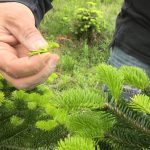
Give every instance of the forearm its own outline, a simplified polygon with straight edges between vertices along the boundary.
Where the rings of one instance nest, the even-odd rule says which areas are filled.
[[[38,26],[44,15],[48,10],[52,8],[51,2],[53,1],[51,0],[0,0],[0,2],[18,2],[23,4],[30,8],[34,15],[35,16],[36,26]]]

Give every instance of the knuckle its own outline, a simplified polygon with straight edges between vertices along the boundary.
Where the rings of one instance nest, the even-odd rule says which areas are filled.
[[[17,73],[16,68],[11,65],[11,63],[7,64],[5,68],[5,72],[12,76],[12,77],[17,78],[19,77]]]
[[[24,29],[23,34],[25,39],[29,39],[36,35],[37,35],[38,30],[37,32],[36,28],[32,27],[28,27]]]
[[[14,73],[14,71],[12,67],[11,63],[8,63],[5,68],[5,71],[10,74]]]
[[[39,64],[36,64],[31,62],[27,60],[26,65],[26,66],[28,70],[28,72],[33,72],[33,74],[38,74],[36,73],[40,72],[41,68],[40,68]]]
[[[17,82],[12,83],[15,88],[20,90],[24,90],[28,88],[28,86],[24,83],[19,82],[15,81]]]
[[[40,65],[34,65],[32,66],[34,74],[36,74],[40,72],[42,68],[41,67]]]
[[[18,18],[15,13],[14,15],[13,15],[9,13],[6,15],[6,19],[5,20],[7,24],[11,24],[9,23],[16,24],[14,23],[18,22]]]

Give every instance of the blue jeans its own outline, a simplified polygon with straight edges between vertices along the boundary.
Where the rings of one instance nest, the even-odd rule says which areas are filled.
[[[111,49],[111,54],[109,59],[108,62],[110,64],[113,66],[118,68],[122,66],[122,65],[133,66],[134,66],[144,69],[149,77],[150,77],[150,65],[146,64],[134,57],[129,55],[130,54],[125,53],[124,51],[117,47],[114,47],[112,51]]]
[[[122,66],[123,65],[131,66],[135,66],[141,68],[146,71],[147,74],[150,78],[150,65],[144,63],[136,58],[132,56],[131,56],[123,51],[119,48],[118,47],[114,47],[112,51],[111,49],[111,54],[109,60],[108,59],[108,64],[112,65],[113,66],[118,68]],[[123,89],[123,91],[122,95],[126,101],[130,100],[131,99],[129,98],[134,96],[132,95],[139,94],[141,93],[141,90],[136,88],[131,88],[130,86],[126,85],[125,85]],[[105,86],[105,91],[108,91],[107,86]]]

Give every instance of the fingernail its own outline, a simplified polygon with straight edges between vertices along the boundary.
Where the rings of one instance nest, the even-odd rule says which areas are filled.
[[[48,43],[43,39],[44,40],[39,40],[33,43],[32,48],[32,50],[36,50],[47,47],[48,45]]]
[[[41,54],[43,55],[43,59],[46,64],[51,57],[50,54],[44,53],[46,54]]]
[[[51,61],[54,63],[58,62],[59,58],[59,56],[55,54],[51,54]]]
[[[57,63],[59,59],[59,56],[54,54],[52,55],[51,56],[51,57],[49,61],[49,67],[51,68],[56,67]]]

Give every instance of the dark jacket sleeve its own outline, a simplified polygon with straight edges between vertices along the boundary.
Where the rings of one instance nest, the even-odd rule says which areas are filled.
[[[30,8],[33,13],[35,17],[36,22],[36,26],[38,26],[44,15],[48,10],[52,8],[51,2],[53,1],[51,0],[0,0],[0,2],[18,2],[23,4]]]

